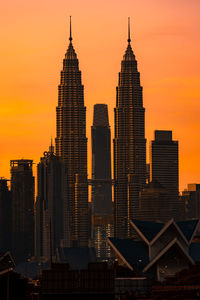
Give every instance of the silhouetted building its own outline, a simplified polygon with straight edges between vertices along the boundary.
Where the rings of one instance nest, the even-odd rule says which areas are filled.
[[[140,74],[137,69],[137,62],[131,46],[130,31],[129,27],[128,45],[121,64],[121,71],[119,74],[119,80],[117,89],[115,115],[115,127],[114,150],[114,177],[115,183],[114,190],[115,212],[115,236],[119,238],[126,238],[130,236],[130,219],[137,217],[139,201],[139,194],[146,182],[146,151],[145,126],[143,101],[142,88],[140,84]]]
[[[54,263],[50,270],[42,270],[40,282],[42,299],[48,299],[54,297],[57,299],[64,299],[65,296],[68,299],[98,299],[103,299],[107,300],[114,299],[114,269],[108,267],[107,263],[89,263],[87,268],[83,269],[79,268],[75,270],[71,269],[68,264],[64,264]]]
[[[38,298],[34,298],[34,295],[36,295],[34,286],[33,282],[31,282],[26,278],[15,271],[15,264],[13,259],[10,253],[7,251],[8,252],[0,253],[0,299],[5,300],[14,300],[18,299],[22,300],[33,299],[40,299]]]
[[[58,105],[56,109],[57,117],[57,127],[56,148],[56,155],[63,159],[67,166],[68,189],[69,209],[65,217],[69,219],[70,229],[70,246],[75,246],[84,247],[88,245],[88,194],[87,171],[87,149],[86,126],[86,108],[84,105],[84,88],[81,81],[81,72],[79,69],[79,63],[74,49],[72,44],[71,29],[71,23],[70,26],[70,42],[63,63],[63,69],[61,72],[61,80],[58,89]]]
[[[103,259],[107,259],[111,257],[110,247],[107,243],[107,238],[113,235],[112,201],[112,192],[111,169],[111,145],[110,128],[109,124],[108,115],[107,105],[103,104],[94,104],[93,126],[91,127],[92,141],[92,211],[92,238],[96,251],[97,257],[102,260]]]
[[[12,253],[14,258],[17,263],[25,260],[33,255],[34,249],[34,179],[32,169],[33,160],[28,160],[22,159],[20,160],[10,160],[11,174],[11,182],[12,204]]]
[[[35,206],[36,207],[35,228],[35,256],[39,261],[40,259],[49,260],[50,258],[50,251],[52,251],[51,255],[56,256],[56,248],[61,246],[63,244],[64,236],[66,237],[68,233],[66,222],[68,221],[64,219],[64,213],[67,209],[67,186],[66,167],[63,162],[61,158],[55,156],[54,151],[54,147],[51,145],[48,152],[46,150],[44,153],[44,157],[41,157],[40,162],[37,167],[38,193]]]
[[[7,181],[7,179],[1,178],[0,179],[0,252],[11,250],[11,245],[12,221],[12,210],[11,193],[8,188]]]
[[[107,105],[103,104],[94,104],[93,126],[91,127],[92,139],[92,178],[94,182],[92,188],[92,211],[93,215],[109,216],[112,212],[112,195],[111,172],[111,145],[110,128],[108,118],[108,114]]]
[[[199,286],[200,278],[200,264],[198,261],[196,264],[189,267],[175,274],[175,276],[169,276],[166,280],[162,285],[154,283],[152,287],[152,299],[198,299],[200,294],[200,284]]]
[[[194,238],[199,229],[199,220],[195,220],[179,222],[175,222],[173,218],[166,223],[152,222],[136,220],[131,220],[131,224],[134,234],[134,238],[124,239],[110,238],[109,243],[115,256],[119,264],[126,267],[140,275],[144,275],[162,282],[166,277],[173,276],[178,272],[193,265],[198,262],[200,262],[200,244],[193,241]]]
[[[200,219],[200,184],[188,184],[187,189],[183,190],[181,198],[182,202],[184,201],[185,205],[185,218],[187,219],[191,219],[196,218]]]
[[[178,218],[178,204],[179,182],[179,171],[178,148],[178,141],[172,141],[172,131],[156,130],[155,133],[155,139],[151,143],[150,151],[151,171],[151,181],[157,181],[168,191],[169,195],[168,205],[171,209],[171,217]]]
[[[171,202],[170,201],[170,196],[168,191],[157,181],[153,181],[149,183],[148,183],[141,192],[139,203],[139,208],[138,219],[145,221],[166,222],[170,219],[171,219],[171,214],[173,207],[170,206]]]

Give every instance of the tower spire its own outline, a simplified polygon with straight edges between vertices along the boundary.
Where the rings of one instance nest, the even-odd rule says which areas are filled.
[[[130,37],[130,17],[128,17],[128,40],[127,40],[130,45],[131,40]]]
[[[70,17],[70,38],[69,36],[70,43],[72,40],[72,36],[71,23],[71,15]]]

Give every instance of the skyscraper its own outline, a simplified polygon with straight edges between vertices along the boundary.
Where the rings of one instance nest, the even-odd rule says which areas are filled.
[[[177,209],[178,201],[179,185],[178,152],[178,141],[172,141],[172,131],[156,130],[155,133],[155,139],[151,143],[150,150],[151,172],[151,181],[157,181],[168,191],[169,195],[169,200],[168,204],[171,209],[171,217],[178,218]]]
[[[65,214],[64,213],[67,209],[67,188],[66,167],[61,158],[55,156],[52,143],[48,151],[45,151],[43,157],[41,157],[40,162],[37,166],[37,175],[38,193],[35,205],[35,257],[39,260],[50,260],[50,253],[55,257],[57,247],[60,247],[66,237],[68,226],[65,224],[68,220],[64,218]]]
[[[91,127],[92,141],[92,183],[93,181],[92,190],[92,237],[96,251],[97,257],[102,260],[110,258],[111,254],[110,246],[107,243],[107,238],[112,236],[113,232],[112,204],[112,192],[111,169],[111,140],[107,106],[106,104],[94,104],[93,126]]]
[[[63,61],[63,69],[61,72],[61,77],[60,84],[58,88],[58,105],[56,109],[57,119],[56,155],[62,158],[67,167],[68,191],[69,210],[68,212],[70,228],[70,246],[86,247],[88,244],[88,193],[87,170],[87,149],[86,126],[86,108],[84,105],[84,88],[81,81],[81,72],[79,69],[79,63],[74,49],[72,44],[71,25],[71,18],[70,21],[70,30],[69,45]]]
[[[171,208],[169,204],[170,200],[169,194],[165,188],[158,182],[156,181],[152,181],[145,185],[145,186],[141,193],[139,201],[139,210],[138,219],[142,220],[143,221],[148,221],[163,222],[165,223],[171,219]]]
[[[4,178],[0,178],[0,251],[2,252],[6,251],[11,250],[11,242],[12,214],[12,210],[11,193],[8,188],[7,182],[8,180]]]
[[[118,86],[116,92],[115,124],[114,151],[114,177],[115,183],[114,190],[115,212],[115,236],[118,238],[126,238],[130,236],[130,219],[137,217],[137,213],[139,202],[139,194],[143,187],[146,181],[146,151],[145,126],[145,120],[144,118],[145,110],[143,106],[143,99],[142,88],[140,84],[140,74],[137,69],[137,62],[131,46],[130,31],[130,23],[128,29],[128,45],[121,64],[121,71],[119,74]]]
[[[110,215],[112,211],[112,196],[111,173],[111,145],[110,128],[108,118],[108,112],[106,104],[94,104],[93,126],[91,127],[92,139],[92,178],[94,181],[97,180],[97,184],[94,184],[92,188],[92,203],[93,215]],[[102,183],[99,181],[102,180]]]
[[[34,179],[32,169],[33,160],[10,160],[11,172],[11,182],[12,204],[12,252],[16,261],[17,262],[24,261],[28,258],[32,256],[34,251]]]

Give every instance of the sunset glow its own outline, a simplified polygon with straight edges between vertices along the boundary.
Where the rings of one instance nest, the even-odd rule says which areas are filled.
[[[85,104],[87,108],[88,166],[88,176],[91,177],[91,129],[93,114],[93,105],[97,103],[108,104],[112,138],[114,133],[114,108],[116,100],[116,89],[121,60],[127,45],[127,16],[131,17],[131,31],[132,47],[137,59],[143,88],[143,94],[146,120],[147,158],[149,143],[152,138],[155,129],[173,130],[173,139],[179,141],[180,191],[186,188],[187,183],[200,183],[200,71],[200,20],[199,16],[200,8],[200,0],[146,0],[140,1],[132,0],[116,1],[66,0],[46,0],[40,1],[10,0],[1,4],[0,33],[1,33],[0,64],[0,175],[10,179],[10,170],[9,163],[11,159],[33,159],[36,165],[44,151],[48,149],[51,137],[55,138],[56,122],[57,89],[59,82],[63,59],[68,45],[69,31],[69,16],[72,15],[72,25],[73,45],[78,56],[85,92]]]

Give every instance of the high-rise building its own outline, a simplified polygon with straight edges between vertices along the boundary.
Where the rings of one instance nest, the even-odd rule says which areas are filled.
[[[107,238],[113,235],[112,201],[112,192],[111,169],[111,140],[107,106],[106,104],[94,104],[93,126],[91,127],[92,141],[92,211],[92,238],[96,252],[97,258],[101,260],[109,259],[111,256],[111,252],[110,247],[107,243]]]
[[[172,131],[160,130],[155,130],[155,139],[151,143],[150,150],[151,172],[151,181],[157,181],[168,191],[169,195],[168,205],[171,207],[171,217],[178,218],[178,203],[179,183],[178,148],[178,141],[172,141]]]
[[[115,124],[114,151],[114,177],[115,183],[114,190],[115,212],[115,236],[118,238],[126,238],[130,236],[130,220],[137,217],[137,214],[139,202],[139,194],[146,182],[146,150],[145,127],[145,117],[144,119],[145,110],[143,106],[143,98],[142,87],[140,84],[140,74],[137,69],[137,62],[131,46],[130,31],[130,24],[128,30],[128,45],[121,64],[121,71],[119,74],[119,79],[116,93]]]
[[[44,156],[40,158],[40,162],[37,166],[37,187],[38,193],[35,205],[35,256],[37,260],[49,260],[51,255],[56,256],[56,249],[61,246],[68,233],[68,227],[66,223],[68,220],[64,218],[64,213],[67,209],[67,188],[66,167],[61,158],[54,155],[54,148],[51,144],[48,151],[44,151]]]
[[[12,218],[12,210],[11,193],[8,188],[7,182],[8,180],[4,178],[0,178],[0,252],[11,250],[11,232],[12,224],[11,226]]]
[[[81,81],[81,72],[79,69],[79,63],[74,49],[72,44],[71,25],[71,19],[70,22],[70,32],[69,45],[63,61],[63,69],[61,72],[61,77],[60,84],[58,88],[58,105],[56,109],[57,119],[56,155],[62,158],[67,166],[68,192],[69,210],[68,214],[70,227],[70,246],[85,247],[88,245],[88,193],[87,170],[87,149],[86,126],[86,108],[84,105],[84,88]]]
[[[108,112],[106,104],[94,104],[93,126],[91,127],[92,141],[92,178],[94,182],[92,189],[92,215],[104,215],[109,216],[112,212],[112,194],[111,171],[111,143],[110,128],[108,118]],[[94,183],[96,179],[96,184]]]
[[[14,258],[16,262],[24,261],[32,256],[34,251],[34,179],[32,169],[33,160],[28,160],[22,159],[20,160],[10,160],[11,174],[11,182],[12,204],[12,249]]]
[[[185,189],[182,193],[181,199],[182,201],[180,202],[184,202],[185,206],[185,219],[189,220],[192,219],[200,219],[200,184],[188,184],[187,189]]]
[[[142,220],[143,221],[148,221],[163,222],[165,223],[171,219],[171,208],[169,204],[170,200],[168,191],[164,188],[162,186],[159,182],[155,181],[147,183],[141,192],[141,193],[139,201],[139,210],[138,219]]]

